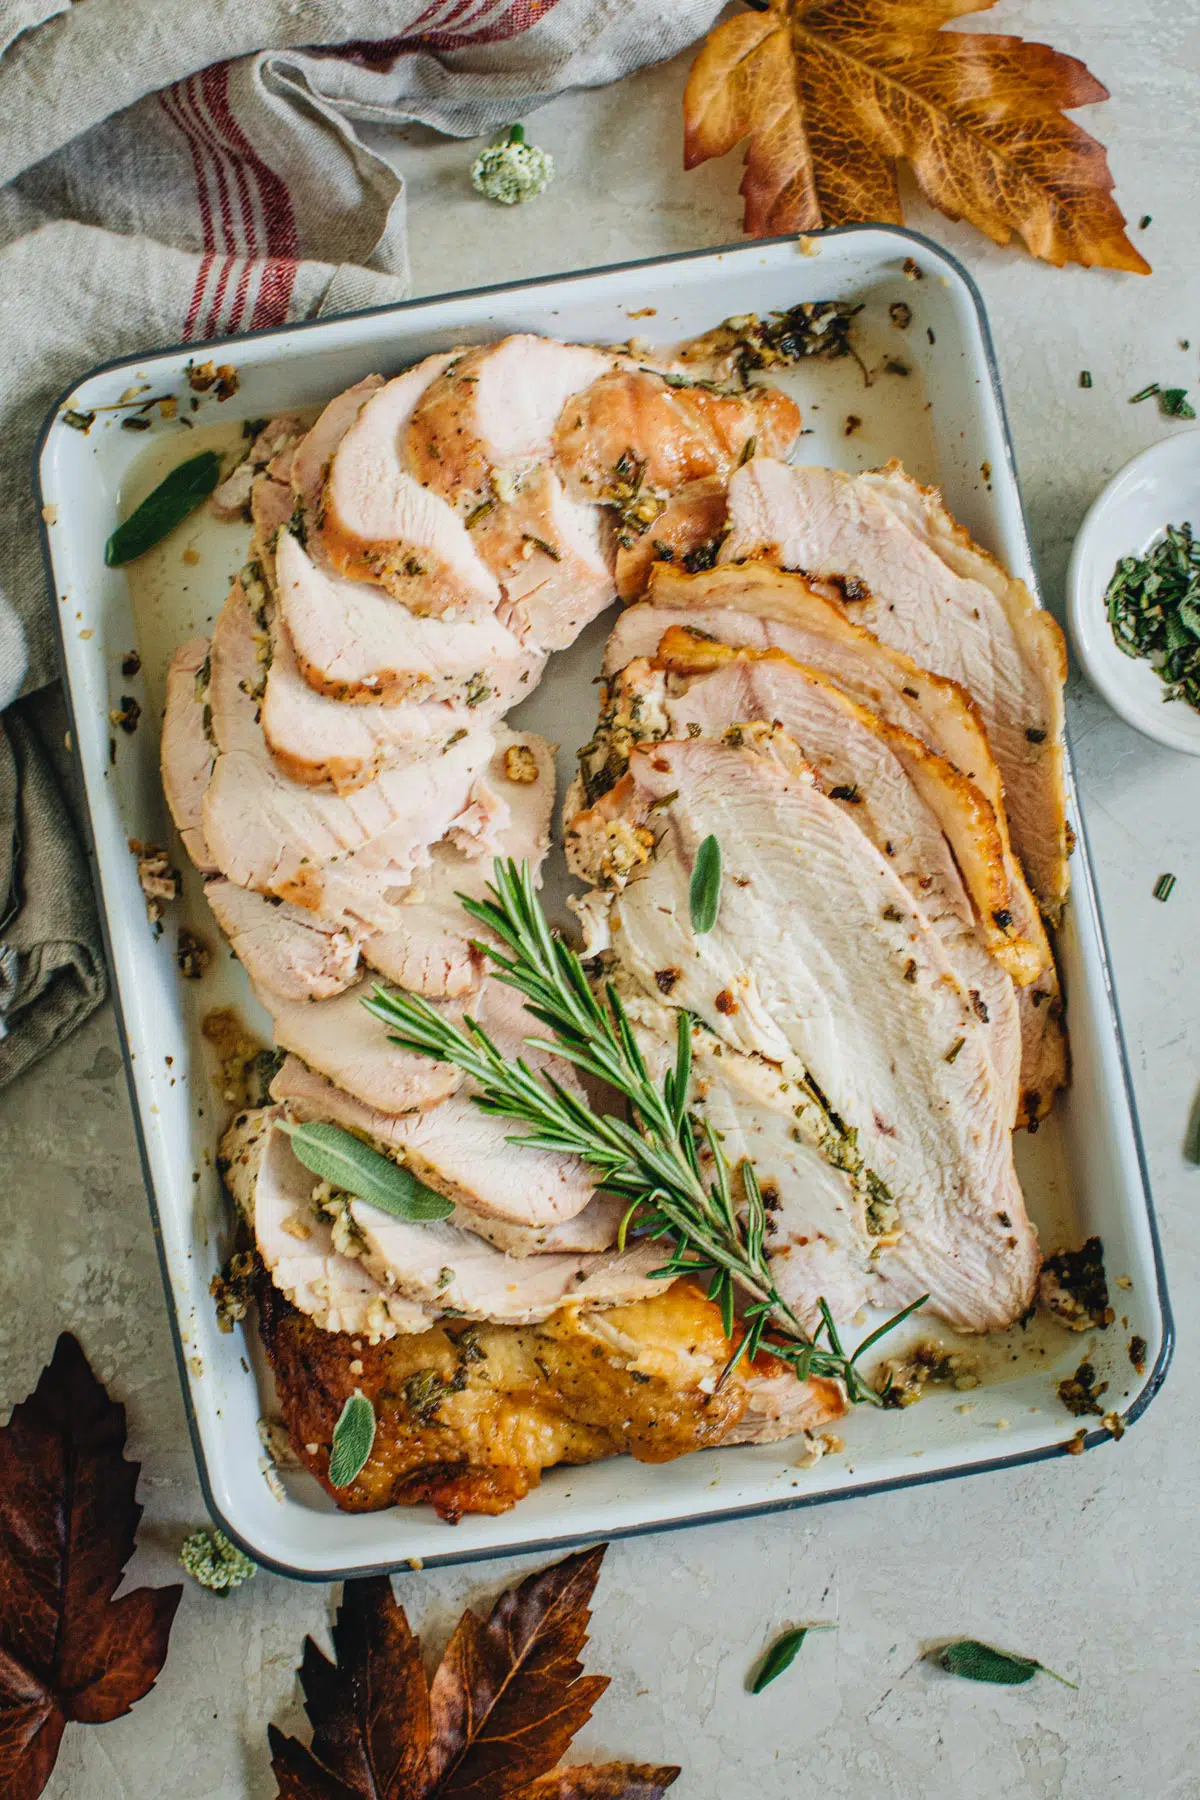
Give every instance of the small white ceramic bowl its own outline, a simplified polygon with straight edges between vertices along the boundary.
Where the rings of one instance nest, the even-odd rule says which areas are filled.
[[[1172,749],[1200,756],[1200,713],[1183,700],[1164,701],[1164,683],[1147,661],[1128,657],[1116,644],[1107,617],[1104,595],[1119,559],[1129,555],[1143,555],[1168,524],[1190,523],[1200,537],[1200,433],[1199,429],[1175,433],[1134,458],[1108,483],[1087,514],[1074,543],[1067,579],[1069,625],[1075,652],[1088,677],[1120,717],[1144,735]]]

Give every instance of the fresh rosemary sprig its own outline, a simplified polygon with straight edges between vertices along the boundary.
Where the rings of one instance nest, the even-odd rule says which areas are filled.
[[[481,941],[499,980],[520,992],[528,1010],[553,1036],[527,1040],[532,1047],[562,1058],[625,1096],[628,1118],[601,1116],[552,1076],[502,1054],[477,1022],[467,1017],[460,1028],[417,996],[376,988],[367,1010],[391,1027],[392,1042],[459,1067],[475,1082],[474,1104],[531,1128],[510,1142],[579,1157],[600,1175],[600,1187],[627,1202],[619,1242],[624,1245],[628,1231],[665,1241],[664,1280],[687,1274],[705,1279],[731,1339],[735,1330],[737,1288],[750,1298],[741,1311],[745,1332],[722,1376],[761,1350],[791,1365],[801,1380],[813,1375],[841,1380],[851,1402],[879,1400],[858,1369],[859,1357],[923,1303],[923,1297],[890,1318],[848,1355],[827,1304],[820,1302],[821,1323],[810,1337],[774,1285],[765,1248],[767,1213],[751,1162],[740,1164],[741,1205],[734,1196],[730,1166],[711,1127],[688,1111],[692,1019],[679,1013],[675,1063],[659,1087],[652,1079],[618,994],[608,983],[601,998],[594,992],[577,954],[550,930],[527,864],[497,861],[490,901],[461,900],[466,911],[500,940],[505,949]],[[700,1143],[712,1154],[712,1177],[702,1173]]]

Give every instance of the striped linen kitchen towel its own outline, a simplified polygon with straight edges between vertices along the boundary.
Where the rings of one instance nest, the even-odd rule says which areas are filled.
[[[71,833],[49,762],[40,761],[36,698],[57,672],[28,471],[37,429],[57,393],[91,365],[167,342],[204,339],[404,297],[408,283],[403,180],[355,129],[417,123],[460,137],[490,132],[569,88],[601,85],[675,53],[705,33],[721,6],[713,0],[278,0],[0,0],[0,458],[0,710],[22,696],[22,719],[0,720],[0,904],[0,1086],[86,1017],[103,995],[103,964],[81,856],[62,855]],[[54,868],[54,893],[39,891],[38,870]],[[38,854],[38,832],[53,838],[54,854]]]

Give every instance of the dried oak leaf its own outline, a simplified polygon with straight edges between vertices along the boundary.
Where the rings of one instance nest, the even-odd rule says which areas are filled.
[[[767,0],[765,9],[736,15],[714,27],[692,68],[685,95],[685,166],[690,169],[747,139],[743,181],[744,229],[751,235],[808,231],[853,222],[903,223],[897,168],[907,161],[927,199],[952,219],[966,219],[1001,245],[1017,232],[1033,254],[1059,266],[1070,261],[1149,274],[1149,266],[1126,237],[1103,147],[1062,111],[1108,98],[1107,91],[1077,59],[1014,36],[943,31],[948,19],[989,8],[992,0]]]
[[[64,1333],[32,1396],[15,1407],[8,1425],[0,1429],[0,1792],[9,1800],[34,1800],[50,1778],[66,1722],[103,1723],[126,1713],[153,1685],[166,1657],[169,1634],[183,1586],[137,1589],[113,1599],[134,1544],[141,1508],[134,1497],[140,1465],[124,1457],[125,1414],[95,1378],[76,1339]]]
[[[347,1582],[333,1631],[335,1664],[308,1638],[299,1675],[313,1732],[311,1749],[269,1727],[272,1762],[281,1800],[657,1800],[676,1779],[680,1769],[620,1763],[556,1767],[608,1683],[607,1677],[583,1676],[579,1656],[587,1640],[589,1606],[605,1547],[600,1545],[532,1575],[502,1595],[485,1621],[466,1610],[431,1681],[427,1679],[421,1649],[385,1576]]]

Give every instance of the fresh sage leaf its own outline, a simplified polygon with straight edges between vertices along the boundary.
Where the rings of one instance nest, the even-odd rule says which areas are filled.
[[[710,834],[700,845],[692,872],[689,894],[690,915],[693,928],[697,933],[706,934],[712,930],[717,920],[720,905],[722,870],[720,845],[716,837]]]
[[[123,565],[139,556],[161,540],[204,501],[217,485],[221,470],[220,457],[213,451],[204,451],[186,460],[171,471],[109,538],[105,550],[105,564],[111,567]]]
[[[331,1485],[336,1488],[344,1488],[354,1481],[369,1458],[376,1434],[376,1416],[371,1400],[356,1389],[345,1403],[334,1430],[328,1474]]]
[[[974,1681],[1004,1685],[1021,1685],[1030,1681],[1039,1672],[1044,1672],[1067,1687],[1076,1688],[1077,1684],[1068,1681],[1036,1660],[1013,1653],[1004,1652],[977,1640],[964,1639],[951,1642],[932,1654],[932,1660],[948,1673]]]
[[[389,1159],[347,1131],[327,1121],[298,1124],[280,1120],[280,1128],[290,1136],[292,1150],[302,1164],[320,1178],[402,1220],[423,1221],[446,1219],[453,1211],[453,1203],[420,1181],[411,1171]]]
[[[831,1630],[837,1628],[831,1624],[818,1624],[788,1630],[776,1639],[765,1655],[751,1683],[751,1692],[756,1695],[787,1669],[794,1660],[810,1631]]]

